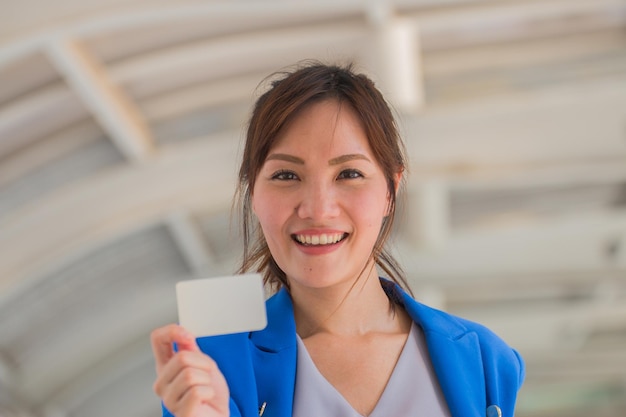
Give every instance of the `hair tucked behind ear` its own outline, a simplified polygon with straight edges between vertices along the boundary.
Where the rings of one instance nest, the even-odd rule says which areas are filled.
[[[368,77],[354,72],[352,65],[345,66],[327,65],[317,62],[308,62],[289,72],[276,73],[269,89],[258,98],[249,121],[243,156],[239,172],[239,182],[236,201],[242,214],[242,226],[244,250],[240,273],[252,271],[261,272],[266,283],[276,290],[283,286],[290,287],[285,274],[276,263],[270,252],[259,225],[252,212],[251,201],[254,184],[267,156],[285,125],[301,110],[312,103],[327,99],[333,99],[350,106],[354,110],[360,121],[368,139],[370,147],[386,177],[389,195],[389,209],[372,252],[372,256],[379,268],[392,280],[410,291],[399,264],[385,247],[391,233],[396,212],[396,192],[403,184],[396,184],[406,166],[404,148],[392,113],[383,96]]]

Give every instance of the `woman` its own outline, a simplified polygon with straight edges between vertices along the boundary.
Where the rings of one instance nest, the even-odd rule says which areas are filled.
[[[153,331],[152,342],[157,368],[156,392],[163,400],[165,414],[179,417],[238,416],[304,417],[311,416],[513,416],[516,396],[524,376],[524,363],[517,353],[484,327],[419,304],[409,294],[399,266],[384,248],[394,220],[397,192],[402,183],[405,164],[402,145],[391,111],[380,93],[366,76],[353,73],[352,69],[313,63],[283,75],[256,103],[249,125],[239,180],[244,229],[244,258],[240,272],[255,270],[263,273],[265,282],[278,292],[267,301],[268,326],[263,331],[198,339],[174,324]],[[378,278],[380,269],[389,279]]]

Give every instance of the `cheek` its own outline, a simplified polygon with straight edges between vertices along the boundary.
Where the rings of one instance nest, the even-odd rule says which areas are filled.
[[[253,198],[252,201],[253,210],[263,230],[264,235],[266,235],[266,239],[270,238],[270,234],[280,227],[283,214],[280,209],[280,205],[276,205],[276,199],[268,197],[267,193],[260,193],[266,197],[262,198]]]
[[[373,227],[381,225],[382,220],[388,213],[388,207],[389,203],[388,194],[386,192],[378,192],[374,193],[370,192],[366,192],[355,195],[352,200],[351,207],[353,215],[360,219],[368,225]]]

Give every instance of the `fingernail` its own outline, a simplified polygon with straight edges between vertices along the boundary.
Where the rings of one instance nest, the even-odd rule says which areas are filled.
[[[180,336],[186,339],[190,340],[194,339],[194,336],[190,332],[185,329],[181,327],[179,327]]]

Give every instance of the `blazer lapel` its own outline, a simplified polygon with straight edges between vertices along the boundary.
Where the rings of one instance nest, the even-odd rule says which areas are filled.
[[[445,335],[431,331],[425,333],[426,338],[432,363],[448,405],[452,417],[483,417],[486,408],[485,385],[482,363],[479,351],[477,336],[473,333],[467,333],[454,341]]]
[[[221,371],[229,382],[232,401],[237,404],[242,417],[255,417],[258,415],[256,407],[255,382],[255,376],[253,370],[253,358],[249,346],[248,334],[244,333],[198,338],[197,342],[201,350],[214,359],[220,366]]]
[[[265,403],[263,417],[291,417],[293,406],[293,394],[295,390],[295,381],[297,354],[297,348],[295,324],[293,317],[293,307],[289,294],[283,289],[267,301],[268,326],[264,330],[252,333],[250,339],[256,348],[252,353],[257,387],[259,407]]]
[[[421,326],[424,332],[431,360],[440,385],[445,397],[452,417],[483,417],[486,408],[485,385],[485,379],[477,334],[468,331],[464,325],[444,313],[421,304],[417,302],[398,287],[395,288],[400,292],[399,298],[414,321]]]

